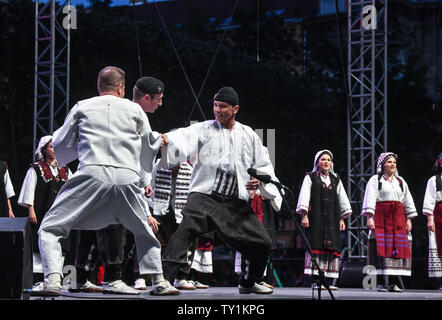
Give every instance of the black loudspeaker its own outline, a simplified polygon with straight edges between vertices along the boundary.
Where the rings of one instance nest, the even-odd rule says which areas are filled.
[[[28,218],[0,218],[0,299],[29,299],[29,293],[24,293],[24,289],[31,289],[33,282],[33,264],[32,255],[31,232],[31,227]]]
[[[346,260],[342,263],[342,267],[341,272],[339,279],[339,287],[348,288],[363,288],[363,280],[366,275],[367,274],[363,274],[363,269],[367,264],[366,259],[356,259],[352,260]]]

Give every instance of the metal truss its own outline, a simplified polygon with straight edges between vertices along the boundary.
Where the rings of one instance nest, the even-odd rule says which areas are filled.
[[[70,38],[70,28],[64,29],[60,23],[61,17],[60,13],[65,5],[70,5],[70,0],[66,1],[61,1],[57,6],[54,0],[41,1],[35,0],[35,61],[34,84],[34,115],[33,138],[33,150],[35,150],[40,137],[45,135],[52,134],[58,127],[58,122],[62,122],[69,109],[69,92]]]
[[[367,245],[368,231],[365,217],[360,215],[367,181],[376,171],[376,156],[387,149],[387,10],[387,0],[348,0],[348,45],[347,68],[349,95],[347,133],[347,189],[354,214],[348,219],[347,239],[348,251],[348,258],[364,258],[367,254]],[[367,9],[376,8],[374,15],[376,21],[367,20]]]

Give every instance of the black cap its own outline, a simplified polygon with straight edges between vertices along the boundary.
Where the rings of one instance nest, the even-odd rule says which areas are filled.
[[[238,95],[235,90],[231,87],[223,87],[215,94],[214,99],[214,101],[219,101],[227,103],[232,106],[239,105],[239,99]]]
[[[143,77],[139,79],[138,79],[135,85],[140,90],[146,94],[150,94],[154,95],[156,94],[160,94],[164,92],[164,86],[163,82],[155,78],[151,77]]]

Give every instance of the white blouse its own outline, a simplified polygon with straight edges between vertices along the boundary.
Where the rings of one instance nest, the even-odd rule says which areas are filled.
[[[437,203],[442,201],[442,191],[436,191],[436,176],[433,176],[428,180],[423,204],[423,214],[428,215],[433,215],[434,207],[435,209],[436,203]]]
[[[9,174],[8,170],[6,168],[6,171],[4,175],[4,183],[5,187],[6,195],[8,199],[14,196],[15,194],[11,180]]]
[[[403,178],[399,177],[401,179],[403,187],[403,192],[400,186],[398,179],[394,176],[391,182],[384,176],[381,177],[382,188],[378,191],[378,174],[371,177],[366,186],[363,204],[362,214],[367,215],[370,213],[374,215],[377,202],[386,201],[398,201],[402,203],[407,218],[412,218],[418,215],[412,197],[407,184]]]
[[[308,214],[308,209],[310,204],[311,192],[312,181],[308,173],[304,178],[300,192],[296,212],[302,214],[305,210]],[[340,179],[336,190],[338,197],[339,206],[341,209],[341,218],[345,218],[352,213],[352,209],[348,198],[346,192],[344,188],[341,180]],[[329,175],[325,176],[321,174],[320,175],[321,180],[325,183],[327,187],[331,184],[331,180]]]
[[[35,192],[37,181],[37,175],[33,167],[30,167],[28,170],[24,180],[22,186],[17,203],[18,205],[26,207],[30,205],[34,206]],[[56,176],[58,175],[58,168],[50,166],[49,167],[53,175]],[[68,178],[73,174],[68,167],[67,178]]]

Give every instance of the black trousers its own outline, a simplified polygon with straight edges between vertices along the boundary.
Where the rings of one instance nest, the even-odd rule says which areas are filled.
[[[216,194],[208,195],[196,192],[191,192],[188,198],[186,206],[183,210],[183,220],[174,234],[169,241],[162,258],[164,276],[172,284],[181,264],[189,264],[188,253],[198,237],[210,231],[218,231],[228,244],[241,253],[249,263],[248,268],[244,268],[240,280],[240,285],[249,287],[255,282],[261,279],[265,268],[267,259],[272,242],[267,232],[252,210],[247,201],[225,197]]]
[[[179,226],[179,222],[178,224],[175,217],[175,209],[169,205],[168,211],[166,215],[158,216],[154,216],[160,223],[158,233],[162,239],[162,242],[164,242],[164,246],[162,248],[162,252],[164,253],[172,236],[177,230]],[[186,264],[181,264],[176,275],[178,279],[186,279],[190,272],[190,267],[193,260],[194,253],[196,249],[197,241],[192,242],[194,243],[189,243],[188,255],[187,259],[188,263]]]
[[[96,245],[98,250],[98,254],[105,266],[104,281],[109,282],[121,279],[121,270],[124,257],[124,249],[126,241],[126,230],[123,225],[120,224],[116,225],[110,225],[105,228],[96,231],[82,230],[78,233],[76,259],[75,264],[77,271],[77,280],[82,283],[86,281],[88,276],[85,272],[85,267],[88,263],[88,257],[91,250],[91,245]]]

